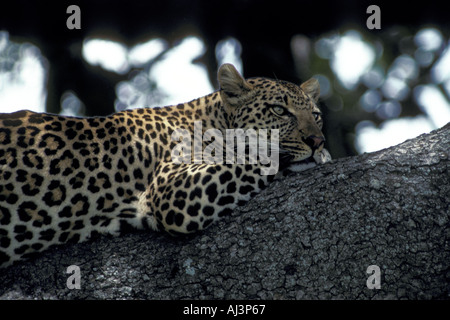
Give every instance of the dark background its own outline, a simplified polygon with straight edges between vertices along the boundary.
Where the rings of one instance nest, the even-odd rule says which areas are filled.
[[[42,55],[50,62],[47,77],[47,112],[59,113],[61,97],[66,90],[72,90],[85,105],[84,116],[105,115],[114,113],[115,86],[118,82],[129,78],[129,74],[120,75],[88,64],[81,56],[82,41],[89,36],[119,41],[129,46],[153,38],[162,38],[168,41],[170,48],[187,36],[194,35],[202,39],[208,48],[200,60],[207,67],[211,81],[217,87],[216,77],[217,63],[215,55],[215,45],[224,38],[231,37],[238,39],[242,46],[242,59],[246,77],[259,76],[273,77],[299,83],[311,75],[299,73],[295,66],[290,44],[293,36],[301,34],[313,40],[330,31],[343,32],[351,28],[359,31],[365,38],[384,43],[383,59],[386,67],[398,56],[403,53],[399,45],[401,39],[411,38],[420,28],[431,26],[439,28],[444,37],[444,41],[448,40],[448,10],[443,1],[327,1],[234,0],[218,1],[205,0],[125,1],[4,1],[0,6],[0,30],[9,31],[10,41],[19,42],[29,42],[39,47]],[[356,124],[365,118],[379,124],[385,119],[379,119],[375,114],[356,110],[355,103],[364,91],[361,85],[352,92],[342,94],[344,108],[337,113],[327,108],[327,100],[321,101],[326,123],[325,132],[333,156],[338,157],[355,154],[353,139]],[[66,29],[67,7],[73,3],[81,8],[81,30],[70,30]],[[381,30],[370,30],[366,29],[367,7],[376,3],[381,9]],[[403,103],[402,116],[413,116],[422,113],[410,96]],[[422,70],[416,83],[429,83],[429,70]],[[391,31],[401,25],[401,33]]]

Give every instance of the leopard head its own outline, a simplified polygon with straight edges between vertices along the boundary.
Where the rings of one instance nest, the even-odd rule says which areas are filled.
[[[244,79],[232,64],[224,64],[219,68],[218,77],[220,85],[220,93],[224,110],[227,116],[230,128],[252,129],[256,130],[263,129],[279,129],[279,142],[280,156],[284,156],[291,163],[296,163],[309,159],[317,152],[322,150],[325,139],[321,130],[323,124],[320,110],[316,104],[320,95],[320,88],[317,79],[310,79],[299,86],[289,82],[264,78],[256,78]]]

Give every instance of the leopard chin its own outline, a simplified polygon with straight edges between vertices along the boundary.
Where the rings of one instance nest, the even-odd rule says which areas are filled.
[[[290,162],[290,164],[287,169],[294,172],[300,172],[314,167],[318,165],[323,164],[332,160],[332,158],[330,154],[327,149],[323,148],[320,152],[316,152],[311,156],[305,159],[300,161]]]
[[[287,169],[293,172],[299,172],[304,171],[311,168],[315,167],[317,164],[313,156],[310,156],[310,157],[300,161],[292,162],[290,164]]]

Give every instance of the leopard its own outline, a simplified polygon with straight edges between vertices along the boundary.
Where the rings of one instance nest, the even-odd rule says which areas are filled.
[[[262,77],[244,78],[232,64],[223,64],[218,71],[219,90],[189,102],[170,106],[127,109],[107,116],[77,117],[24,110],[0,115],[0,263],[2,268],[33,257],[46,249],[66,243],[79,243],[104,235],[116,236],[132,230],[165,231],[173,236],[200,232],[222,217],[229,216],[237,206],[242,206],[288,170],[299,171],[330,161],[331,157],[324,145],[322,114],[318,106],[320,87],[318,81],[313,78],[299,85],[286,81]],[[174,161],[173,150],[185,139],[175,140],[173,133],[182,130],[193,137],[197,124],[201,124],[201,135],[211,128],[224,134],[229,130],[265,130],[278,133],[279,168],[270,174],[262,174],[262,169],[269,165],[261,160],[237,162]],[[185,155],[192,160],[196,153],[208,147],[208,141],[203,141]]]

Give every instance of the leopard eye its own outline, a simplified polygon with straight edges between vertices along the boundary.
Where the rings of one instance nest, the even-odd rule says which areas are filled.
[[[315,121],[319,121],[321,117],[321,113],[319,112],[314,112],[311,114],[313,114]]]
[[[288,111],[283,107],[278,105],[274,105],[273,107],[272,105],[272,109],[274,113],[280,116],[282,116],[288,114]]]

